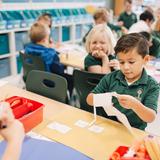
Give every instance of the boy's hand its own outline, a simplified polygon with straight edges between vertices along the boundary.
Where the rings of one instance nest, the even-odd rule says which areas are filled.
[[[120,105],[125,108],[128,109],[132,109],[139,104],[139,102],[135,97],[128,95],[123,95],[117,94],[116,96],[118,100]]]

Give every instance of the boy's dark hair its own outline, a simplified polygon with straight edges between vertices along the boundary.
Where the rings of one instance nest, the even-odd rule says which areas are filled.
[[[151,33],[143,31],[138,33],[140,33],[140,34],[144,36],[144,39],[145,37],[147,41],[150,41],[152,37],[151,34]]]
[[[149,54],[149,47],[147,41],[144,37],[144,36],[138,33],[130,33],[132,34],[123,35],[118,41],[114,49],[115,51],[115,53],[116,55],[121,52],[125,53],[129,53],[127,52],[134,50],[132,49],[136,49],[138,54],[142,56],[143,57]]]
[[[143,12],[140,16],[140,20],[145,20],[143,21],[149,20],[150,21],[154,21],[154,17],[152,13],[146,10],[146,11]]]

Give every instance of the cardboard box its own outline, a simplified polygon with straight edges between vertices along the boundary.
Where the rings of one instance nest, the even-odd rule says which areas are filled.
[[[32,100],[22,97],[17,96],[13,96],[13,97],[8,98],[4,101],[9,102],[12,109],[14,115],[16,119],[20,120],[23,123],[25,131],[26,132],[30,131],[31,129],[35,127],[40,123],[42,122],[43,118],[43,109],[44,105],[36,101]]]

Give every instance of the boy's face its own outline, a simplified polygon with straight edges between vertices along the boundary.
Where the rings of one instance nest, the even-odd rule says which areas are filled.
[[[97,19],[96,18],[95,23],[96,25],[101,24],[107,23],[101,18]]]
[[[122,52],[119,52],[117,55],[118,59],[120,63],[120,69],[124,75],[126,80],[129,82],[133,82],[139,79],[141,76],[144,65],[148,62],[149,58],[149,56],[148,55],[143,58],[142,56],[138,54],[136,50],[134,50],[136,49],[132,50],[126,53]]]
[[[90,48],[90,52],[92,53],[96,51],[102,51],[103,53],[107,53],[108,51],[108,46],[109,44],[107,38],[102,32],[100,34],[99,32],[92,35],[94,36],[91,37]]]
[[[125,11],[127,12],[131,12],[132,10],[132,4],[128,2],[125,2]]]

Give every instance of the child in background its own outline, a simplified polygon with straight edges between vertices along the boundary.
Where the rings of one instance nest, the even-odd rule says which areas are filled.
[[[52,18],[51,14],[47,13],[42,14],[39,18],[38,16],[37,22],[47,26],[50,28],[49,44],[50,49],[51,48],[54,48],[55,46],[53,42],[53,40],[51,36],[52,28]]]
[[[31,43],[25,46],[25,53],[28,54],[34,55],[42,57],[42,59],[45,65],[45,69],[46,71],[58,74],[66,78],[68,83],[68,89],[70,93],[71,94],[72,94],[73,86],[73,81],[71,76],[67,74],[64,73],[64,65],[61,64],[58,56],[56,52],[53,48],[50,48],[50,45],[48,40],[50,35],[50,30],[47,26],[40,23],[34,23],[30,30],[30,35]]]
[[[40,23],[47,25],[51,30],[52,26],[52,18],[51,14],[47,13],[42,14],[39,18],[38,16],[37,22]]]
[[[153,36],[155,35],[148,32],[140,32],[140,34],[141,34],[147,39],[149,47],[149,50],[150,60],[153,60],[160,57],[160,39],[159,39],[155,36]]]
[[[90,72],[97,73],[106,74],[111,72],[111,70],[117,69],[119,65],[118,61],[116,60],[114,55],[113,54],[114,50],[113,49],[113,44],[111,40],[110,33],[107,26],[103,24],[101,24],[94,26],[94,27],[89,33],[86,40],[86,49],[89,54],[85,57],[85,70],[89,71]]]
[[[121,26],[123,26],[128,29],[135,23],[137,22],[137,17],[135,13],[133,13],[132,8],[132,0],[125,0],[124,3],[124,7],[125,11],[121,13],[118,19],[120,27]]]
[[[2,124],[6,126],[2,129],[0,129],[0,135],[7,141],[7,145],[4,153],[1,159],[2,160],[19,160],[20,155],[21,151],[22,141],[23,143],[24,135],[25,135],[23,126],[20,121],[14,119],[13,113],[12,112],[10,108],[11,107],[4,106],[3,110],[0,116],[1,125]]]
[[[60,64],[58,55],[57,55],[55,50],[52,48],[50,48],[50,45],[48,40],[50,35],[50,30],[47,26],[40,23],[37,23],[33,24],[30,30],[30,35],[31,43],[27,44],[25,47],[25,52],[26,54],[30,54],[34,55],[41,56],[44,62],[46,71],[55,73],[59,74],[63,74],[64,70],[64,66],[61,64]]]
[[[135,127],[144,130],[148,123],[152,122],[155,118],[157,110],[157,106],[159,93],[160,88],[158,83],[150,76],[146,72],[144,68],[145,64],[149,61],[149,52],[148,43],[142,35],[138,33],[131,33],[133,34],[124,35],[119,39],[115,48],[115,53],[120,63],[120,70],[111,73],[103,77],[99,84],[95,88],[87,97],[87,102],[89,105],[93,105],[93,94],[109,92],[117,92],[117,97],[112,97],[113,106],[120,110],[124,114],[125,114],[129,121],[132,127]]]
[[[94,21],[95,25],[103,24],[106,25],[107,28],[110,35],[110,37],[114,46],[115,46],[116,42],[115,38],[111,30],[111,29],[117,31],[117,30],[121,30],[121,27],[113,25],[109,23],[109,15],[108,11],[104,8],[98,8],[95,12],[93,16]],[[84,44],[86,42],[86,38],[89,33],[93,27],[90,28],[90,29],[85,35],[83,39]]]

